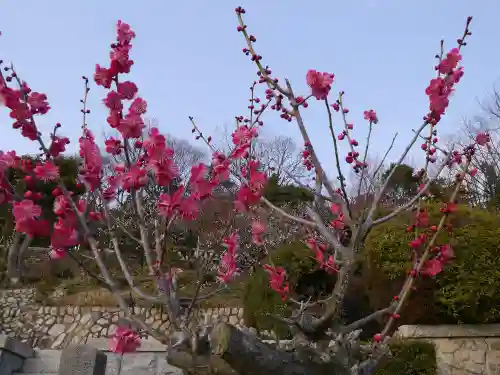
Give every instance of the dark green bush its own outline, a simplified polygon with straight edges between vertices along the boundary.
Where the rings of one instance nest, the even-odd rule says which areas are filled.
[[[415,341],[397,341],[390,345],[393,357],[383,361],[374,373],[374,375],[436,375],[437,371],[435,348],[433,344],[427,342]]]
[[[312,201],[314,197],[309,190],[295,185],[282,185],[278,184],[278,180],[276,175],[272,175],[269,179],[264,191],[264,196],[271,202],[276,205],[290,204],[293,205],[301,202],[305,202]]]
[[[286,316],[290,313],[289,308],[287,304],[282,301],[277,293],[270,289],[268,276],[264,270],[260,268],[250,277],[245,282],[243,289],[244,318],[247,325],[252,326],[260,330],[274,330],[282,337],[286,336],[288,332],[287,328],[276,320],[269,316],[270,314]],[[271,252],[270,258],[266,259],[263,263],[271,263],[277,266],[282,266],[286,269],[289,279],[291,289],[295,290],[301,278],[305,276],[314,273],[317,269],[317,264],[312,256],[312,252],[302,243],[292,243],[281,247]]]
[[[497,303],[500,299],[500,252],[500,217],[487,211],[471,208],[467,206],[458,206],[457,212],[450,217],[450,222],[454,227],[450,236],[445,230],[438,239],[438,244],[451,243],[456,257],[437,278],[427,278],[417,283],[417,292],[413,294],[402,314],[402,323],[408,324],[415,323],[428,324],[459,323],[476,324],[500,322],[500,307]],[[411,265],[410,263],[411,251],[407,242],[412,239],[413,234],[407,232],[406,228],[411,219],[411,213],[374,228],[367,238],[364,251],[363,274],[371,305],[376,309],[387,305],[390,300],[399,290]],[[429,205],[431,223],[437,223],[441,216],[438,205]]]

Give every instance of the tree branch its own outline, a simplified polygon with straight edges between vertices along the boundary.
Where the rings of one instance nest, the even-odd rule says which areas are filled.
[[[315,351],[307,348],[299,349],[293,352],[271,347],[271,346],[262,342],[256,337],[251,336],[226,323],[221,323],[216,326],[212,332],[210,341],[213,354],[218,356],[228,364],[241,375],[300,375],[304,374],[311,375],[341,375],[348,374],[347,370],[342,367],[334,360],[328,357],[328,361],[319,357]]]

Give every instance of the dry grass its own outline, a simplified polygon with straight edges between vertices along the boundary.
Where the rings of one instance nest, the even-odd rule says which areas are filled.
[[[58,286],[58,289],[64,289],[65,295],[55,298],[49,298],[50,294],[55,289],[42,290],[44,304],[62,306],[66,305],[83,306],[117,307],[116,300],[112,293],[105,289],[97,286],[90,280],[73,279],[65,281]],[[214,307],[239,307],[242,305],[241,294],[242,282],[232,284],[228,289],[209,298],[201,303],[201,307],[205,308]],[[179,292],[181,296],[189,297],[193,295],[195,290],[195,283],[189,281],[189,275],[183,275],[183,280],[181,280]],[[151,279],[147,277],[136,277],[138,287],[143,291],[151,293],[154,289]],[[151,304],[142,300],[136,295],[132,295],[134,302],[137,306],[151,306]],[[127,302],[131,301],[129,289],[124,287],[121,294]],[[200,292],[202,295],[211,291],[209,290]]]
[[[62,306],[70,305],[73,306],[88,306],[111,307],[118,307],[115,297],[108,291],[103,289],[97,289],[90,291],[84,292],[80,292],[63,296],[53,301],[53,303]]]

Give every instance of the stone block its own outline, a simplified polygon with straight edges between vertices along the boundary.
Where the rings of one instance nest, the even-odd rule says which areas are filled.
[[[127,354],[123,354],[122,361],[121,371],[120,375],[146,375],[155,374],[154,370],[156,369],[157,365],[157,359],[155,354],[149,353],[131,353]]]
[[[148,336],[148,337],[141,339],[141,346],[136,350],[139,352],[166,352],[167,346],[163,344],[157,340],[153,338]],[[109,339],[105,338],[91,338],[87,341],[87,345],[107,353],[109,350]]]
[[[122,359],[120,375],[183,375],[183,371],[180,369],[169,364],[166,360],[166,353],[128,353],[123,355]],[[111,373],[105,375],[115,375]]]
[[[10,375],[14,372],[20,370],[23,364],[23,358],[20,357],[8,351],[0,351],[0,374],[5,375]]]
[[[24,373],[36,373],[40,374],[53,373],[57,373],[59,367],[59,363],[61,355],[61,351],[57,350],[36,350],[35,357],[26,359],[23,365],[22,369]]]
[[[397,331],[397,336],[404,338],[447,338],[445,337],[454,338],[471,338],[478,337],[482,338],[495,337],[500,337],[500,324],[489,324],[487,325],[447,325],[429,326],[421,325],[417,326],[407,325],[400,326]]]
[[[20,370],[26,358],[34,357],[34,351],[31,347],[24,343],[23,343],[16,339],[8,337],[5,335],[0,335],[0,375],[11,375],[12,373]]]
[[[106,354],[88,345],[75,345],[67,348],[62,351],[59,367],[58,375],[105,375],[107,360]]]
[[[118,353],[114,353],[108,352],[110,353],[106,353],[107,357],[106,375],[121,375],[121,369],[122,355]]]
[[[4,335],[0,334],[0,350],[4,351],[8,351],[13,353],[23,358],[23,359],[27,358],[34,357],[35,351],[29,345],[11,337]]]

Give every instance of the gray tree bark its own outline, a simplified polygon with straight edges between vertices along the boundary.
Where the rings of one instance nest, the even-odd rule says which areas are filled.
[[[211,336],[211,345],[212,353],[223,360],[240,375],[345,375],[349,373],[342,365],[334,360],[325,362],[320,358],[318,354],[311,349],[306,348],[293,351],[288,351],[275,348],[262,342],[256,337],[248,335],[231,325],[224,323],[220,323],[213,330]]]
[[[7,277],[11,283],[16,284],[19,280],[20,276],[18,272],[18,251],[21,244],[21,240],[22,236],[20,232],[14,232],[13,238],[8,250],[7,261]]]

